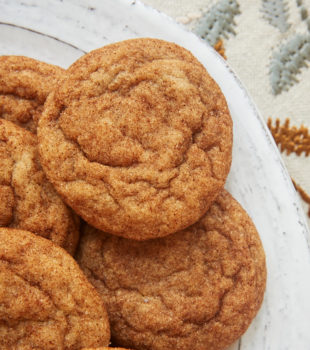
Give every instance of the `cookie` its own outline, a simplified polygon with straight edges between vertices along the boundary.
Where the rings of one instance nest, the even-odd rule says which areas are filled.
[[[232,133],[232,123],[223,94],[201,64],[185,49],[175,44],[153,39],[135,39],[109,45],[85,55],[77,61],[67,70],[67,74],[57,90],[49,96],[38,128],[41,162],[48,177],[64,200],[87,222],[101,230],[131,239],[142,240],[164,236],[184,228],[194,223],[204,214],[223,186],[231,163]]]
[[[246,213],[227,191],[222,191],[207,213],[195,224],[184,230],[166,237],[142,242],[138,242],[99,232],[94,228],[87,226],[79,247],[77,259],[82,269],[103,298],[108,312],[111,326],[112,340],[116,345],[141,350],[206,350],[217,350],[224,349],[243,334],[256,314],[261,304],[265,288],[266,276],[265,255],[257,232],[254,225]]]
[[[72,257],[50,241],[26,231],[4,228],[0,228],[0,349],[5,350],[16,350],[37,349],[51,350],[80,349],[87,347],[108,346],[110,336],[109,325],[107,315],[102,299],[88,281]]]
[[[56,85],[59,78],[62,77],[64,71],[62,68],[52,65],[30,58],[22,56],[0,56],[0,118],[9,120],[25,128],[34,133],[36,132],[37,123],[47,96]]]
[[[40,165],[37,147],[37,139],[35,135],[24,129],[8,121],[0,119],[0,227],[9,227],[23,229],[35,233],[51,240],[66,249],[71,255],[75,250],[79,235],[79,220],[72,210],[66,206],[47,179]]]

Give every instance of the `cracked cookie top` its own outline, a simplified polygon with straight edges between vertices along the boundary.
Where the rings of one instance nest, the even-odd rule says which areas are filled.
[[[57,90],[49,96],[38,129],[42,165],[50,180],[67,203],[89,223],[102,230],[132,239],[143,240],[167,235],[193,224],[204,214],[223,186],[231,164],[232,132],[232,123],[223,94],[201,64],[186,50],[174,44],[154,39],[135,39],[109,45],[83,56],[68,69],[67,74]]]
[[[87,347],[108,346],[110,335],[109,325],[106,311],[102,300],[96,291],[86,278],[72,257],[59,247],[47,240],[29,232],[15,229],[0,228],[0,349],[5,350],[26,350],[30,349],[45,350],[75,350]]]
[[[37,147],[37,139],[35,135],[24,129],[8,121],[0,119],[0,227],[9,227],[23,229],[35,233],[51,240],[66,249],[70,254],[74,253],[77,244],[79,233],[79,220],[76,215],[65,204],[47,179],[40,165]]]
[[[37,123],[43,108],[46,99],[51,90],[55,87],[58,80],[62,75],[64,71],[62,68],[52,65],[30,58],[22,56],[0,56],[0,118],[9,120],[25,128],[36,134]]]
[[[224,349],[243,334],[256,314],[261,304],[265,288],[266,276],[265,255],[257,232],[254,225],[242,207],[233,199],[229,193],[223,190],[205,215],[195,224],[184,230],[166,237],[142,242],[125,239],[101,232],[87,225],[78,250],[77,259],[82,269],[103,298],[108,312],[111,326],[112,340],[115,345],[144,350],[182,350],[186,349],[199,350],[217,350]]]

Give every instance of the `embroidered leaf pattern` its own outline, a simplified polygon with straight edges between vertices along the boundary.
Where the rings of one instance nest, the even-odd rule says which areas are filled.
[[[307,28],[310,33],[310,20],[308,12],[308,10],[304,4],[303,5],[303,0],[297,0],[297,5],[299,9],[300,13],[301,20],[306,22]]]
[[[214,46],[214,49],[225,59],[227,59],[225,52],[225,48],[224,47],[223,42],[220,38]]]
[[[229,33],[235,34],[234,28],[235,24],[234,19],[235,16],[240,13],[239,6],[236,0],[221,0],[216,3],[202,16],[197,25],[195,31],[199,36],[208,41],[210,45],[214,46],[221,38],[228,38]]]
[[[286,151],[288,155],[293,152],[299,156],[303,153],[308,157],[310,154],[310,134],[308,128],[302,125],[300,128],[290,126],[290,120],[286,119],[282,126],[279,119],[277,118],[273,126],[272,118],[268,118],[267,124],[273,136],[276,143],[280,148],[281,153]],[[292,181],[296,190],[304,201],[308,204],[308,215],[310,219],[310,197],[302,187],[295,182],[292,177]]]
[[[298,82],[296,75],[301,72],[301,67],[307,67],[307,63],[310,59],[310,34],[297,34],[287,42],[281,46],[280,46],[279,50],[274,52],[271,60],[270,71],[270,78],[272,90],[273,94],[277,95],[278,94],[285,90],[288,90],[294,83]]]
[[[306,156],[310,156],[310,134],[308,128],[302,125],[302,126],[298,128],[294,126],[290,127],[290,120],[286,119],[282,126],[278,118],[273,125],[271,118],[269,118],[267,124],[273,136],[276,143],[280,148],[281,153],[286,151],[288,155],[293,152],[297,155],[305,154]]]
[[[291,25],[287,22],[288,18],[287,4],[285,0],[262,0],[262,8],[261,10],[263,14],[263,18],[264,18],[273,26],[277,28],[283,33],[287,31]]]
[[[292,177],[292,181],[295,188],[300,195],[303,200],[308,204],[308,214],[307,212],[309,219],[310,217],[310,197],[300,185],[296,184],[296,183]]]

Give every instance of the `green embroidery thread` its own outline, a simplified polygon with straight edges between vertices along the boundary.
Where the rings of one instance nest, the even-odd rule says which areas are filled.
[[[301,19],[306,22],[308,31],[310,32],[310,20],[307,8],[304,6],[303,1],[304,0],[297,0],[297,6],[299,7]]]
[[[214,5],[202,16],[197,25],[195,31],[199,36],[208,41],[210,45],[214,46],[221,38],[228,38],[228,34],[236,34],[234,30],[235,23],[234,18],[236,15],[240,13],[239,6],[236,0],[220,0]]]
[[[287,3],[285,0],[262,0],[262,8],[261,10],[263,14],[263,18],[267,20],[271,25],[277,28],[283,33],[287,31],[289,29],[290,25],[287,20],[288,20],[288,16]]]
[[[301,72],[301,67],[307,67],[307,61],[310,61],[310,34],[297,34],[291,39],[280,47],[278,51],[274,52],[271,60],[270,71],[270,80],[273,94],[275,95],[279,94],[283,91],[289,90],[287,89],[299,80],[295,77]]]

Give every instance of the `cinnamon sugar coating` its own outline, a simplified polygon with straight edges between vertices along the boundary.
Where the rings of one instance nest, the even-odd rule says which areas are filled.
[[[49,96],[38,129],[41,161],[46,174],[64,200],[90,224],[102,230],[125,237],[140,240],[165,236],[193,224],[205,213],[223,186],[231,164],[232,132],[232,123],[224,97],[217,85],[191,53],[175,44],[153,39],[136,39],[112,44],[91,52],[78,60],[67,71],[67,75],[61,82],[58,89]]]
[[[24,229],[42,236],[51,240],[58,245],[66,249],[70,254],[74,253],[77,243],[79,235],[79,220],[76,214],[69,208],[65,204],[49,182],[46,177],[40,165],[37,146],[37,139],[35,135],[11,122],[0,119],[0,226]]]
[[[49,64],[30,58],[22,56],[0,56],[0,117],[13,122],[36,134],[37,123],[43,109],[43,106],[48,95],[56,85],[58,80],[62,77],[64,70],[60,67]]]
[[[207,213],[196,223],[187,229],[163,238],[139,242],[121,238],[101,232],[87,225],[79,247],[77,259],[82,269],[103,298],[109,314],[113,343],[120,346],[142,350],[182,350],[186,349],[197,350],[222,350],[239,338],[246,330],[260,308],[264,294],[266,279],[266,268],[264,251],[255,227],[246,213],[227,191],[222,191]]]
[[[88,281],[72,257],[50,241],[26,231],[4,228],[0,228],[0,350],[28,350],[32,349],[43,350],[76,350],[88,347],[108,346],[110,336],[109,323],[103,301]]]

